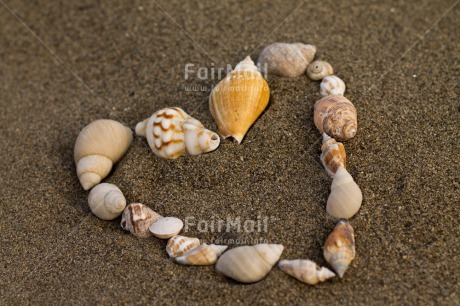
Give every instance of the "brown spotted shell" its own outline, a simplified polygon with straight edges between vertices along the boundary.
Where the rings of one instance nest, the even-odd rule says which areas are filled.
[[[333,178],[339,167],[343,167],[346,168],[346,154],[344,146],[341,142],[337,142],[334,138],[329,137],[326,133],[323,133],[323,143],[321,148],[322,152],[320,159],[327,173]]]
[[[121,222],[121,226],[123,229],[140,238],[148,238],[154,235],[148,230],[151,225],[162,217],[162,216],[157,213],[145,205],[140,203],[132,203],[125,208],[123,212]]]
[[[348,221],[344,219],[338,221],[336,226],[327,239],[324,246],[324,256],[326,260],[332,267],[335,271],[339,277],[343,277],[344,274],[351,262],[355,256],[355,244],[354,231],[352,227]]]

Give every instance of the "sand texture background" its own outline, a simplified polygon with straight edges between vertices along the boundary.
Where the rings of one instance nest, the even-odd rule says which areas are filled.
[[[452,0],[428,1],[146,1],[1,1],[0,10],[0,259],[0,304],[142,304],[146,303],[273,304],[291,303],[300,304],[402,303],[415,305],[460,304],[459,222],[460,216],[460,148],[459,143],[460,5]],[[199,80],[196,74],[184,80],[184,67],[188,62],[200,67],[235,65],[249,53],[255,59],[265,45],[275,41],[312,43],[318,47],[317,57],[329,61],[347,85],[346,96],[355,103],[359,117],[358,136],[346,143],[349,171],[363,190],[364,205],[351,222],[355,229],[357,257],[342,280],[334,280],[312,287],[299,282],[275,268],[265,280],[252,285],[240,285],[215,273],[214,267],[182,267],[169,260],[164,249],[167,242],[156,239],[139,240],[120,229],[119,220],[107,223],[92,216],[75,172],[72,147],[81,128],[97,118],[112,118],[133,128],[137,122],[164,106],[179,106],[212,130],[217,129],[206,104],[209,91],[189,91],[185,86],[198,85],[209,88],[219,80]],[[305,77],[283,78],[272,76],[268,81],[272,92],[269,107],[251,129],[240,146],[224,139],[216,152],[196,157],[182,157],[174,161],[163,161],[152,154],[145,140],[136,136],[131,148],[105,180],[121,187],[129,202],[143,202],[163,215],[213,220],[239,217],[243,220],[269,216],[267,233],[200,233],[195,226],[185,234],[206,239],[263,239],[286,246],[282,259],[309,258],[324,266],[321,247],[336,222],[324,212],[331,181],[319,163],[320,136],[313,123],[313,104],[320,98],[319,84]]]

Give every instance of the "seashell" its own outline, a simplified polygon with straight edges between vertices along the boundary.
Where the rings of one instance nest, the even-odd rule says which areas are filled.
[[[140,203],[132,203],[127,206],[123,212],[121,222],[121,227],[125,230],[130,231],[131,234],[140,238],[148,238],[152,236],[152,234],[149,229],[150,225],[163,217],[145,205]]]
[[[334,177],[331,187],[331,192],[328,198],[327,203],[326,210],[328,214],[336,218],[350,218],[355,215],[361,206],[362,200],[362,193],[359,187],[344,167],[339,167]]]
[[[270,74],[287,77],[298,77],[304,73],[309,63],[312,62],[316,52],[316,47],[312,45],[300,43],[282,43],[279,42],[268,45],[259,55],[257,62],[262,72],[267,72]]]
[[[311,80],[320,80],[329,75],[333,75],[334,73],[333,67],[327,62],[319,60],[317,60],[308,65],[306,72],[308,76]]]
[[[335,274],[327,268],[323,267],[320,268],[316,263],[310,260],[302,260],[299,259],[295,260],[284,260],[280,261],[278,265],[284,272],[305,283],[312,285],[322,282],[335,276]]]
[[[213,151],[220,145],[220,137],[215,133],[209,130],[205,129],[203,125],[197,120],[191,117],[181,109],[176,107],[162,109],[154,113],[152,116],[137,124],[135,130],[137,135],[146,137],[150,147],[155,154],[165,159],[175,159],[184,154],[197,155]]]
[[[174,217],[165,217],[160,219],[154,223],[149,227],[150,232],[155,236],[162,239],[168,239],[172,237],[177,235],[182,229],[183,228],[183,224],[182,220],[179,219]]]
[[[322,96],[337,95],[343,95],[345,91],[346,87],[344,82],[338,77],[334,75],[330,75],[323,78],[321,83],[320,86],[320,93]]]
[[[209,101],[211,113],[217,124],[221,135],[225,138],[232,136],[240,144],[248,130],[262,113],[268,104],[270,92],[268,85],[249,56],[241,62],[222,80],[217,84],[211,93]]]
[[[220,255],[228,248],[228,246],[218,245],[211,244],[211,245],[203,244],[189,251],[182,256],[175,258],[176,262],[186,265],[211,265],[215,264]]]
[[[317,101],[314,108],[314,122],[321,134],[325,133],[339,141],[345,141],[354,137],[357,130],[357,114],[356,109],[352,103],[346,98],[340,95],[334,95],[330,96],[327,96]]]
[[[352,227],[346,219],[342,219],[338,221],[336,226],[327,239],[324,246],[324,256],[326,260],[332,267],[336,272],[341,279],[351,262],[355,257],[355,246],[354,231]]]
[[[226,276],[243,283],[251,283],[256,282],[264,278],[269,273],[273,266],[279,259],[284,248],[281,244],[259,244],[252,246],[243,246],[231,249],[222,255],[217,262],[216,271]]]
[[[182,236],[177,235],[169,239],[168,243],[166,247],[166,250],[170,258],[174,258],[179,257],[183,255],[187,252],[194,248],[199,246],[201,241],[197,238],[193,238]]]
[[[100,218],[104,220],[112,220],[116,218],[121,215],[126,206],[126,200],[123,194],[120,189],[116,186],[112,184],[106,183],[102,183],[95,186],[90,192],[88,198],[88,203],[93,214]]]
[[[117,121],[102,119],[93,122],[83,128],[80,132],[77,138],[74,149],[74,157],[77,168],[77,174],[83,189],[88,190],[102,181],[110,172],[114,163],[116,163],[126,152],[131,144],[133,139],[131,130]]]
[[[338,142],[333,138],[329,137],[326,133],[323,133],[323,141],[321,149],[322,151],[320,158],[323,165],[328,174],[333,178],[338,168],[341,167],[346,168],[346,154],[345,149],[342,143]]]

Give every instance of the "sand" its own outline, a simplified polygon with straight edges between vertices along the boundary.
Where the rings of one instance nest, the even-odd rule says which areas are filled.
[[[0,304],[285,304],[460,304],[459,209],[460,176],[459,118],[460,7],[452,1],[358,1],[192,2],[158,0],[146,3],[140,1],[119,3],[87,1],[57,3],[46,1],[7,1],[0,6],[0,147],[0,233]],[[164,106],[180,106],[212,130],[217,129],[206,104],[210,88],[218,78],[201,80],[196,73],[184,80],[184,67],[188,62],[200,67],[235,65],[249,53],[255,59],[265,45],[275,41],[312,43],[318,47],[318,57],[329,61],[347,85],[346,96],[355,103],[359,116],[358,136],[346,143],[349,171],[362,189],[364,200],[361,210],[351,221],[356,233],[357,256],[342,280],[336,279],[313,287],[300,283],[276,268],[262,282],[244,286],[216,274],[213,267],[184,267],[170,262],[164,249],[167,242],[157,239],[140,240],[121,230],[119,220],[104,222],[91,214],[75,172],[72,147],[81,128],[97,118],[112,118],[133,128],[137,122]],[[267,218],[267,226],[259,232],[201,232],[199,226],[190,226],[185,234],[207,240],[224,239],[233,246],[258,240],[284,244],[283,259],[307,258],[326,266],[321,247],[336,222],[324,212],[331,181],[319,163],[320,141],[312,119],[313,104],[319,97],[319,84],[303,76],[291,79],[270,76],[271,99],[269,106],[240,145],[224,139],[216,152],[196,157],[182,157],[173,161],[162,160],[153,155],[144,139],[136,137],[131,148],[105,181],[119,185],[129,202],[144,202],[161,214],[189,220],[255,220]],[[187,91],[190,85],[203,86],[205,90]]]

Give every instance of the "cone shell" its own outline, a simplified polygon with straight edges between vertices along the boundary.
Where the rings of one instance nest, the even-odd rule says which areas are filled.
[[[211,93],[209,102],[211,113],[215,120],[219,128],[219,133],[225,138],[232,137],[240,143],[248,130],[262,113],[268,104],[270,92],[268,85],[249,56],[237,65],[233,71],[226,76],[227,77],[218,83]]]
[[[328,214],[336,218],[344,218],[348,219],[355,215],[361,207],[362,199],[362,193],[359,187],[345,168],[340,167],[335,174],[331,187],[331,192],[328,198],[327,203],[326,210]]]
[[[126,153],[132,142],[132,133],[130,129],[117,121],[102,119],[93,122],[83,128],[77,138],[74,149],[74,157],[77,168],[77,174],[83,188],[87,190],[100,183],[110,172],[114,163],[115,163]]]
[[[121,215],[126,206],[126,200],[123,194],[120,189],[116,186],[112,184],[105,183],[101,183],[94,187],[89,194],[88,199],[88,203],[92,213],[101,219],[106,220],[112,220],[116,218]]]
[[[121,222],[121,227],[125,230],[130,231],[131,234],[140,238],[148,238],[154,235],[150,232],[149,228],[153,223],[163,217],[145,205],[140,203],[133,203],[128,205],[123,212]]]
[[[323,133],[322,153],[320,157],[322,163],[325,169],[330,176],[333,177],[340,166],[341,167],[346,168],[346,153],[343,144],[330,137],[325,133]]]
[[[282,245],[276,244],[259,244],[252,246],[243,246],[232,249],[224,253],[219,259],[216,266],[216,271],[226,276],[243,283],[251,283],[259,281],[268,275],[273,266],[279,259],[284,248]]]
[[[308,64],[312,62],[316,52],[316,47],[311,45],[300,43],[281,43],[277,42],[266,47],[260,54],[257,61],[259,68],[260,66],[261,71],[280,76],[289,77],[296,77],[304,74]]]
[[[305,283],[312,285],[322,282],[326,280],[335,276],[335,274],[327,268],[323,267],[320,268],[317,264],[312,261],[308,260],[302,260],[299,259],[295,260],[284,260],[280,261],[278,265],[284,272]]]
[[[176,258],[176,262],[186,265],[211,265],[215,264],[220,255],[228,248],[227,246],[210,244],[212,245],[203,244],[189,251],[182,256]]]
[[[307,69],[306,70],[308,77],[312,80],[320,80],[329,75],[333,75],[334,73],[333,67],[327,62],[319,60],[317,60],[308,65]]]
[[[170,258],[174,258],[179,257],[183,255],[187,252],[194,248],[198,247],[200,244],[200,240],[197,238],[193,238],[182,236],[177,235],[169,239],[168,243],[166,247],[166,250]]]
[[[337,95],[343,95],[346,89],[345,83],[338,77],[334,75],[330,75],[323,78],[321,83],[320,86],[320,93],[322,96]]]
[[[332,267],[336,272],[339,277],[343,277],[344,274],[351,262],[355,257],[355,246],[354,231],[352,227],[347,220],[342,219],[338,221],[338,222],[335,228],[328,237],[325,243],[324,248],[324,256],[326,260]]]
[[[317,101],[314,108],[314,122],[321,134],[324,133],[339,141],[345,141],[354,137],[357,130],[357,113],[353,104],[346,98],[340,95],[333,95],[331,96],[327,96]]]
[[[174,217],[165,217],[158,220],[152,224],[149,228],[150,232],[155,236],[162,239],[168,239],[172,237],[177,235],[182,229],[183,228],[183,224],[182,220],[179,219]]]

